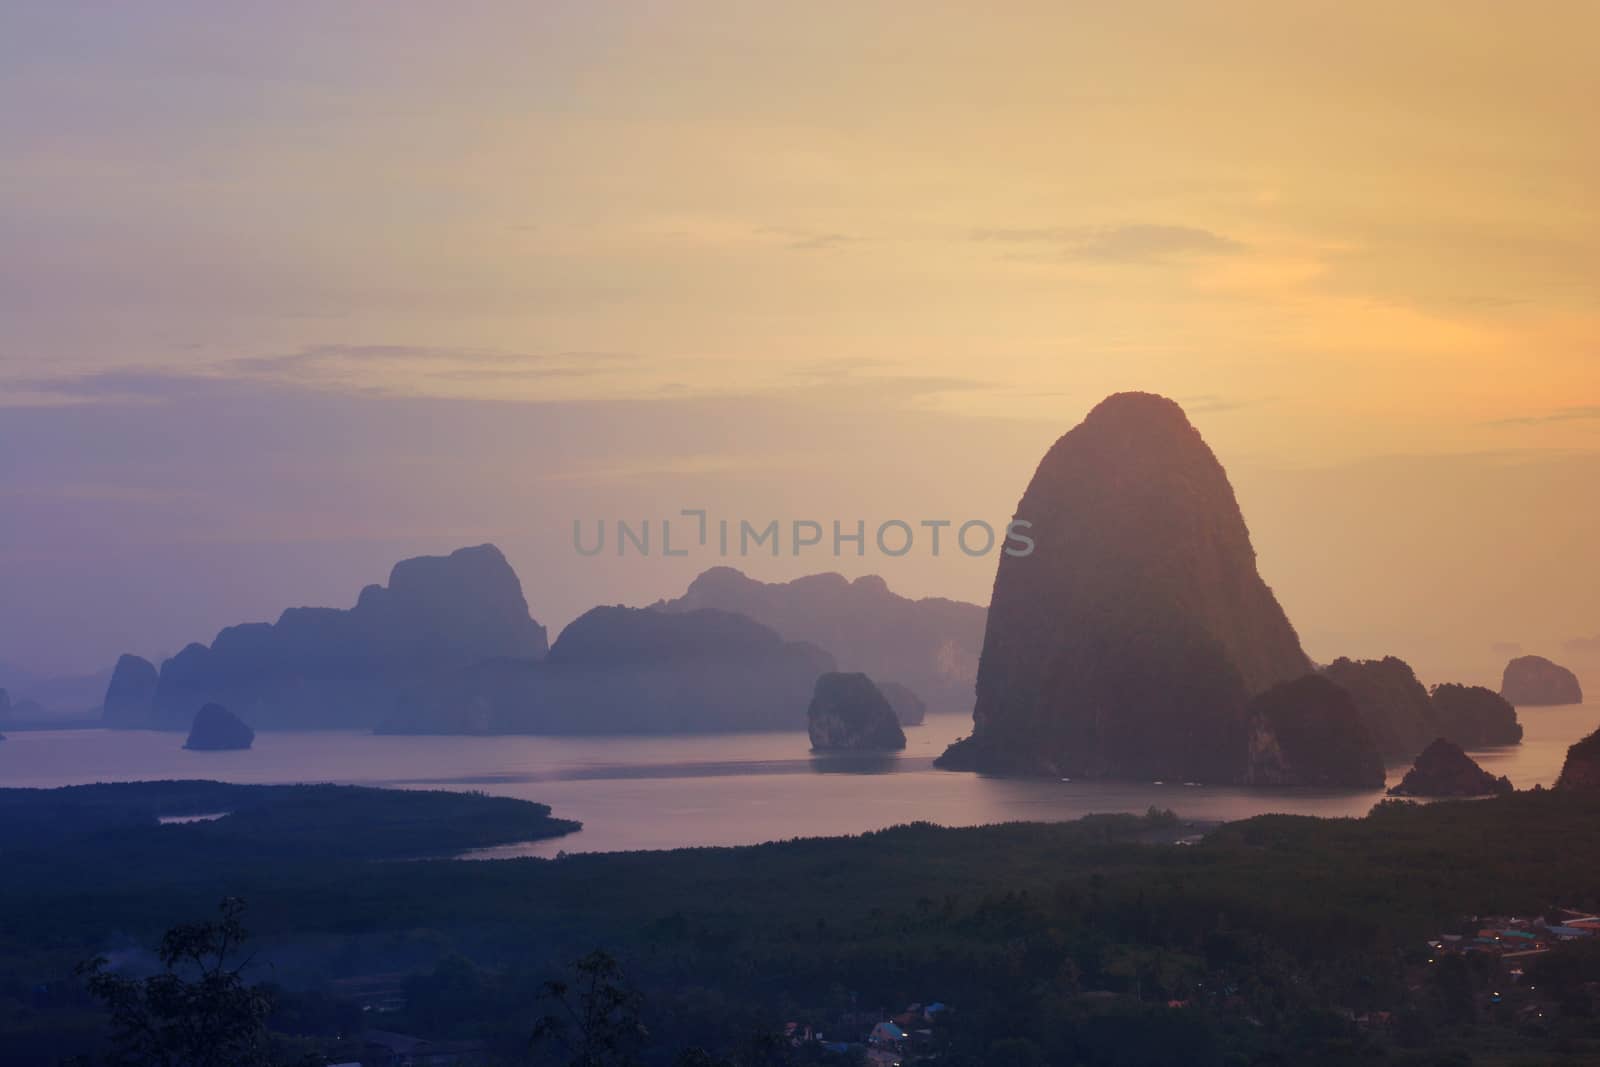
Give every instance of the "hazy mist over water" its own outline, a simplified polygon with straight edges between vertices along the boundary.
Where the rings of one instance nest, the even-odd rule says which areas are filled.
[[[1377,790],[1263,789],[1165,783],[1062,781],[999,778],[934,770],[932,760],[972,725],[968,715],[940,714],[909,730],[906,751],[882,756],[811,757],[805,732],[644,737],[384,736],[355,732],[266,732],[249,751],[201,753],[182,750],[182,735],[162,732],[89,730],[14,733],[0,749],[0,786],[51,787],[102,781],[204,778],[243,783],[331,782],[389,787],[473,790],[548,803],[557,815],[585,823],[577,835],[483,851],[484,858],[581,852],[741,845],[798,837],[854,834],[918,820],[959,827],[1009,821],[1058,821],[1094,813],[1143,812],[1154,804],[1193,820],[1232,820],[1270,812],[1340,817],[1364,815],[1385,794]],[[1484,768],[1522,788],[1555,783],[1568,746],[1600,725],[1600,706],[1521,709],[1525,735],[1521,746],[1471,751]],[[1397,784],[1407,765],[1388,768],[1388,785]]]

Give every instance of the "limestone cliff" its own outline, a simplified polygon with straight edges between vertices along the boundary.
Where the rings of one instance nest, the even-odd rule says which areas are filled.
[[[1299,678],[1312,669],[1293,628],[1259,573],[1247,528],[1224,470],[1176,402],[1131,392],[1110,397],[1047,451],[1018,505],[1016,517],[1031,523],[1032,554],[1000,557],[979,668],[972,737],[948,749],[939,764],[948,768],[1069,776],[1241,780],[1247,764],[1247,705],[1252,697],[1275,684]]]

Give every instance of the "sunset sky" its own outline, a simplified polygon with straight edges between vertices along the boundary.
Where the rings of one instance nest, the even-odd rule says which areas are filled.
[[[732,518],[1006,520],[1044,449],[1108,392],[1146,388],[1180,400],[1232,474],[1263,566],[1313,656],[1402,654],[1430,677],[1497,678],[1509,644],[1572,660],[1565,643],[1600,634],[1600,5],[1589,3],[998,3],[742,3],[270,4],[7,3],[0,22],[0,660],[38,670],[97,670],[125,649],[153,656],[300,602],[346,605],[398,557],[493,539],[518,567],[535,616],[555,629],[593,603],[654,601],[719,559],[577,559],[570,546],[573,519],[662,517],[695,506]],[[987,600],[994,561],[910,557],[728,560],[765,579],[825,569],[881,573],[904,592]]]

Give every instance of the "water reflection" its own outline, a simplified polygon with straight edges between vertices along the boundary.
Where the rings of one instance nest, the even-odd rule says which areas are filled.
[[[839,753],[813,754],[810,760],[811,771],[821,774],[886,774],[897,770],[932,769],[932,760],[926,760],[926,768],[916,765],[924,761],[906,761],[891,753],[871,752]]]

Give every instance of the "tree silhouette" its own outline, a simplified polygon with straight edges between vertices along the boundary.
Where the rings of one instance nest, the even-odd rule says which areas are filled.
[[[111,973],[105,957],[90,959],[77,968],[91,994],[105,1004],[111,1015],[112,1050],[107,1062],[118,1067],[266,1067],[270,1062],[266,1019],[272,1005],[269,995],[259,987],[247,985],[242,975],[251,959],[234,960],[248,935],[241,922],[245,904],[236,897],[222,900],[219,920],[175,926],[164,934],[158,953],[164,970],[140,980]]]
[[[604,952],[594,951],[577,962],[575,982],[555,980],[544,984],[539,998],[553,1006],[535,1025],[530,1043],[538,1050],[553,1050],[570,1067],[630,1067],[638,1062],[635,1053],[648,1035],[641,1021],[642,997],[626,983],[617,961]]]

